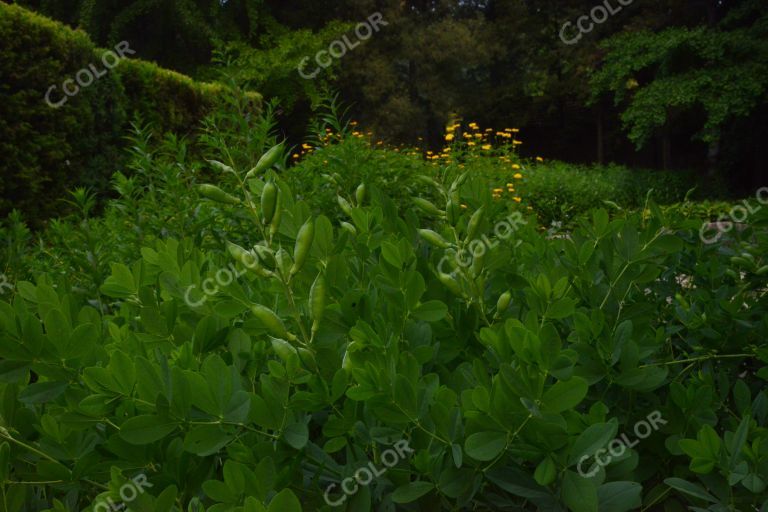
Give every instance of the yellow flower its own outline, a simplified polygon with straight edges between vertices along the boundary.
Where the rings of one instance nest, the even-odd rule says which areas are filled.
[[[544,161],[542,157],[537,156],[536,159],[537,160],[535,161],[542,162]]]
[[[452,133],[448,133],[445,137],[445,140],[448,142],[450,142],[454,140],[454,136]]]
[[[485,144],[487,145],[483,145],[482,148],[484,150],[491,150],[492,148],[493,147],[489,144]]]
[[[512,131],[514,133],[518,133],[520,130],[517,128],[513,128]]]
[[[519,203],[523,200],[519,197],[515,197],[512,199],[518,203]]]
[[[467,144],[469,145],[467,146],[474,146],[476,145],[475,142],[471,141],[470,140]]]
[[[301,156],[298,154],[293,154],[293,158],[296,159],[297,159]]]
[[[506,186],[509,187],[514,187],[514,184],[512,183],[507,183]]]
[[[513,176],[513,178],[518,179],[522,179],[523,175],[520,173],[515,173]]]
[[[495,188],[494,187],[493,192],[503,192],[503,189],[501,188]]]
[[[518,170],[521,168],[520,165],[516,164],[513,164],[512,167],[513,169]]]
[[[476,129],[480,128],[479,127],[477,123],[473,122],[468,124],[469,128]]]
[[[513,143],[515,145],[519,145],[523,144],[522,141],[514,140]]]
[[[469,207],[465,204],[461,204],[460,206],[462,209],[466,209]]]

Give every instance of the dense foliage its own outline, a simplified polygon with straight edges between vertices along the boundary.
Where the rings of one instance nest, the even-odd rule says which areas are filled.
[[[688,217],[685,208],[660,209],[647,199],[639,213],[623,211],[612,219],[602,208],[579,218],[565,234],[539,229],[524,192],[499,194],[481,156],[454,144],[455,158],[421,159],[403,152],[369,149],[361,135],[344,135],[348,126],[326,118],[337,129],[288,172],[282,145],[242,165],[247,147],[267,149],[272,122],[268,116],[246,130],[255,136],[246,147],[231,114],[209,120],[208,151],[221,153],[204,165],[190,157],[184,142],[170,137],[158,145],[141,129],[132,138],[132,178],[117,173],[114,183],[122,198],[109,203],[103,219],[91,217],[92,199],[82,190],[72,196],[81,213],[48,229],[42,254],[25,258],[25,230],[18,220],[2,232],[15,245],[4,250],[14,280],[10,301],[0,304],[0,450],[1,510],[100,510],[104,503],[120,504],[132,482],[146,482],[140,493],[129,493],[130,510],[520,510],[623,511],[642,509],[758,510],[765,505],[768,350],[766,346],[766,210],[756,209],[748,228],[708,246],[699,239],[700,218]],[[376,183],[380,160],[400,171],[400,184],[385,193],[389,178]],[[318,181],[306,181],[323,157],[332,169]],[[217,186],[201,184],[215,175]]]
[[[0,165],[0,212],[7,213],[11,207],[19,208],[38,221],[62,209],[60,199],[68,188],[80,185],[106,190],[111,174],[121,166],[126,128],[136,117],[152,122],[160,129],[183,133],[196,124],[217,105],[222,106],[221,95],[224,86],[198,83],[186,77],[149,63],[131,59],[123,60],[109,71],[104,63],[105,50],[96,49],[86,35],[13,5],[0,3],[0,75],[4,78],[0,87],[0,151],[3,155]],[[81,87],[73,82],[81,69],[91,73],[91,85]],[[68,97],[62,91],[80,88],[75,95]],[[259,96],[253,93],[254,111],[258,106]],[[81,74],[81,83],[88,83],[87,74]],[[70,78],[73,84],[63,85]]]

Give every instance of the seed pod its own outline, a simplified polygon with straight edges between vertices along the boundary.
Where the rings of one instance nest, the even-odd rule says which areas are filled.
[[[278,188],[273,180],[269,180],[265,185],[262,192],[261,201],[261,207],[264,224],[269,224],[274,216],[277,202]]]
[[[429,201],[419,197],[413,199],[414,204],[421,210],[426,213],[430,215],[440,216],[443,214],[434,204]]]
[[[289,275],[294,275],[300,271],[304,264],[311,248],[314,236],[314,219],[309,218],[300,229],[296,239],[294,250],[294,262]]]
[[[275,210],[273,217],[270,223],[270,227],[269,231],[271,236],[275,235],[279,229],[281,221],[282,215],[282,195],[280,192],[279,187],[278,189]]]
[[[478,230],[483,218],[484,210],[484,206],[482,206],[474,212],[468,223],[465,241],[470,241],[474,240],[477,234]]]
[[[271,269],[275,268],[276,264],[276,260],[273,251],[269,248],[265,246],[261,245],[255,245],[254,249],[263,265]]]
[[[465,182],[469,174],[469,171],[466,171],[458,177],[453,183],[450,188],[450,192],[453,192],[458,191],[459,187]]]
[[[750,266],[750,262],[746,259],[742,257],[738,256],[734,256],[730,258],[731,262],[735,264],[748,267]]]
[[[312,335],[314,335],[317,331],[325,309],[326,289],[325,277],[321,271],[316,278],[310,290],[309,299],[309,307],[311,319],[313,320],[312,327]]]
[[[206,198],[214,201],[226,204],[240,204],[240,199],[225,192],[217,186],[209,184],[202,184],[198,186],[198,190],[201,195]]]
[[[415,181],[416,181],[422,184],[434,186],[434,187],[439,189],[442,188],[441,185],[432,178],[428,176],[424,175],[418,175],[414,177]]]
[[[288,276],[288,272],[291,267],[292,263],[291,258],[288,252],[282,248],[280,248],[275,255],[276,262],[277,264],[277,268],[282,276]]]
[[[355,227],[351,224],[348,222],[341,222],[341,227],[347,231],[354,236],[358,235],[357,234],[357,231]]]
[[[219,171],[224,172],[229,172],[235,174],[236,174],[233,168],[219,161],[213,160],[207,160],[211,165],[219,170]]]
[[[768,274],[768,265],[764,265],[766,266],[763,266],[756,271],[756,275],[761,276],[766,274],[767,272]]]
[[[254,168],[253,168],[246,174],[245,179],[259,176],[272,167],[279,159],[283,149],[283,144],[281,143],[269,149],[259,160]]]
[[[348,201],[339,195],[338,197],[337,195],[337,201],[342,210],[346,215],[351,216],[352,207]]]
[[[512,295],[510,291],[505,291],[507,292],[502,293],[499,298],[497,302],[496,309],[496,315],[498,315],[507,309],[511,303]]]
[[[472,263],[470,269],[474,276],[479,276],[481,273],[484,266],[485,258],[486,253],[485,246],[483,246],[484,250],[477,254],[473,254]]]
[[[458,282],[453,277],[448,274],[438,273],[438,279],[453,293],[458,296],[462,296],[463,294],[460,286]]]
[[[291,340],[295,340],[297,338],[288,332],[283,322],[271,309],[259,304],[252,304],[251,309],[252,313],[260,320],[268,330],[271,335],[277,338],[282,338]]]
[[[455,225],[459,218],[461,213],[460,206],[460,197],[458,193],[454,193],[447,202],[446,207],[447,219],[450,224]]]
[[[366,187],[364,183],[361,183],[357,188],[355,193],[357,205],[360,206],[363,204],[366,197]]]
[[[435,247],[444,249],[449,247],[450,244],[440,235],[433,230],[425,229],[419,229],[418,232],[419,236],[425,240],[431,245]]]
[[[234,259],[242,264],[246,268],[254,270],[258,267],[258,258],[253,254],[237,244],[227,241],[227,249],[229,253]]]

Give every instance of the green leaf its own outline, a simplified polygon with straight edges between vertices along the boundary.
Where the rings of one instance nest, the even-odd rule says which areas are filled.
[[[589,388],[587,381],[580,377],[573,377],[566,381],[559,381],[547,390],[542,397],[543,409],[549,412],[559,413],[566,410],[575,408],[586,396]]]
[[[392,493],[391,498],[394,503],[410,503],[417,500],[435,488],[433,483],[420,481],[418,482],[413,482],[400,486]]]
[[[302,512],[302,508],[298,499],[292,491],[288,488],[284,489],[274,497],[267,508],[267,512]]]
[[[741,452],[747,440],[751,418],[748,414],[741,421],[735,433],[731,438],[728,444],[728,450],[730,454],[729,463],[729,468],[734,468],[739,460]]]
[[[549,305],[546,313],[546,317],[552,319],[562,319],[573,315],[575,311],[575,301],[570,298],[566,297],[557,300]]]
[[[548,455],[538,465],[534,473],[534,478],[539,485],[546,486],[553,482],[557,475],[557,468],[555,463]]]
[[[505,448],[507,440],[507,433],[495,431],[487,431],[473,434],[468,437],[465,442],[465,450],[467,454],[476,460],[481,461],[488,461],[492,460],[500,454]]]
[[[412,315],[417,319],[429,322],[436,322],[445,318],[448,313],[448,308],[443,302],[436,300],[432,300],[421,304],[413,311]]]
[[[601,448],[614,439],[618,431],[618,421],[614,421],[606,423],[597,423],[590,426],[581,433],[574,444],[571,450],[571,456],[569,459],[569,465],[577,463],[585,456],[592,456]]]
[[[70,384],[66,382],[38,382],[28,386],[19,393],[18,400],[26,404],[33,404],[46,403],[54,400],[64,393],[64,392]]]
[[[143,445],[152,443],[163,438],[175,430],[179,426],[177,422],[154,415],[141,415],[129,419],[122,424],[120,428],[120,435],[126,442],[136,445]]]
[[[626,512],[639,509],[642,504],[642,485],[636,482],[626,481],[617,481],[604,484],[597,489],[599,505],[599,512]]]
[[[719,501],[705,490],[699,486],[679,478],[667,478],[663,482],[671,487],[684,493],[713,503],[719,503]]]
[[[299,421],[286,427],[283,433],[283,438],[289,445],[298,450],[304,449],[309,439],[309,434],[307,425],[304,421]]]
[[[184,450],[199,456],[204,457],[217,453],[225,446],[234,439],[234,435],[224,431],[221,426],[215,425],[203,425],[194,428],[188,432],[184,439]]]
[[[598,495],[595,486],[591,480],[582,477],[573,471],[567,470],[565,473],[562,484],[562,497],[564,502],[572,512],[598,512]]]

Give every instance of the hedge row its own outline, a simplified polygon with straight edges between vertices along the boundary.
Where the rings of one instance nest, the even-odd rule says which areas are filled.
[[[62,209],[60,200],[73,185],[93,186],[96,190],[105,190],[112,173],[121,167],[126,130],[131,121],[138,118],[156,125],[160,130],[186,133],[217,104],[223,90],[222,85],[198,83],[185,76],[139,60],[123,59],[112,69],[118,51],[97,48],[83,31],[72,29],[15,5],[0,3],[0,158],[0,216],[14,208],[21,209],[32,221],[39,221]],[[79,88],[78,92],[67,98],[64,94],[64,87],[69,91]],[[131,48],[128,40],[120,49]],[[261,99],[255,94],[254,105]]]

